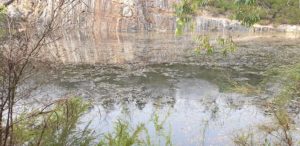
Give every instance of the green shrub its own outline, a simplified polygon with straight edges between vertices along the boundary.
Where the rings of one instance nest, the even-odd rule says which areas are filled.
[[[129,124],[130,123],[120,120],[116,122],[114,130],[112,133],[109,133],[105,134],[104,138],[99,142],[98,146],[124,146],[141,145],[145,145],[147,144],[145,140],[141,138],[140,137],[141,133],[145,130],[145,128],[144,124],[141,124],[136,127],[137,128],[132,129]]]
[[[70,98],[72,99],[61,100],[55,103],[54,107],[49,107],[48,111],[43,111],[33,112],[29,114],[27,113],[22,114],[18,119],[16,119],[17,122],[14,126],[14,134],[15,144],[18,145],[26,144],[31,145],[57,146],[88,146],[92,142],[93,138],[92,133],[87,126],[84,130],[80,131],[76,128],[79,123],[79,119],[86,111],[89,106],[86,102],[79,98]]]

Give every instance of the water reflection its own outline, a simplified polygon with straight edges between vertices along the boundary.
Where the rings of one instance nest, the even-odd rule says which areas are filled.
[[[192,44],[190,39],[185,37],[177,37],[172,33],[161,34],[157,33],[118,33],[118,34],[110,36],[107,38],[98,38],[92,35],[85,34],[84,36],[80,35],[70,35],[61,42],[57,42],[58,49],[49,48],[52,56],[66,64],[72,63],[83,64],[124,64],[133,63],[142,64],[154,62],[159,63],[181,59],[185,56],[178,56],[181,54],[186,54],[185,52],[189,47],[190,49]],[[181,42],[186,42],[184,44]],[[79,39],[84,38],[86,39]]]
[[[171,140],[176,145],[201,145],[204,141],[204,145],[220,145],[224,144],[228,145],[232,145],[233,134],[242,129],[254,128],[259,124],[266,122],[269,118],[265,116],[263,112],[253,105],[239,105],[242,107],[238,109],[232,109],[230,105],[227,104],[227,97],[225,95],[213,100],[206,101],[206,100],[185,99],[179,98],[174,105],[169,105],[159,106],[159,103],[149,102],[141,109],[136,105],[131,103],[125,104],[115,104],[113,109],[109,110],[105,109],[102,105],[95,105],[93,109],[83,118],[86,122],[92,120],[91,128],[95,130],[98,134],[107,132],[112,130],[114,123],[119,119],[126,119],[134,127],[141,123],[145,123],[150,135],[152,138],[156,136],[155,129],[150,121],[156,113],[162,118],[167,117],[163,126],[165,131],[172,131]],[[243,97],[236,95],[229,95],[234,96],[238,99]]]
[[[156,132],[155,127],[152,122],[154,116],[158,115],[162,121],[165,117],[167,117],[163,125],[166,132],[171,132],[172,143],[176,145],[216,145],[232,145],[232,141],[233,133],[242,129],[253,128],[258,124],[268,121],[270,117],[264,114],[263,106],[258,106],[257,101],[264,102],[261,96],[246,96],[241,94],[224,92],[230,87],[232,82],[237,82],[255,85],[261,80],[260,74],[252,74],[247,71],[236,71],[228,69],[217,69],[207,68],[196,65],[166,64],[160,65],[154,65],[132,70],[128,69],[113,67],[101,67],[73,66],[67,67],[57,73],[42,78],[44,79],[49,78],[51,82],[38,90],[46,93],[53,98],[57,98],[64,94],[70,94],[74,96],[80,96],[93,101],[94,105],[86,115],[82,119],[84,123],[91,121],[91,127],[100,138],[102,134],[113,130],[114,124],[119,119],[126,119],[134,127],[140,123],[145,123],[151,138],[156,138]],[[53,92],[53,88],[58,89]]]
[[[172,103],[176,98],[199,99],[205,97],[213,97],[218,96],[219,92],[227,91],[231,87],[233,83],[245,83],[254,85],[260,82],[263,76],[246,71],[244,72],[239,71],[207,68],[196,65],[164,64],[166,65],[155,65],[133,70],[119,68],[99,67],[82,67],[76,66],[67,67],[62,70],[51,75],[40,77],[44,79],[48,78],[51,82],[47,86],[49,87],[39,90],[45,90],[46,93],[52,92],[46,89],[50,87],[61,89],[57,94],[71,93],[86,98],[93,98],[99,102],[112,103],[117,103],[123,101],[132,102],[136,102],[140,104],[145,103],[150,100],[153,101],[159,100],[166,103],[170,102]],[[56,97],[54,93],[52,97]]]
[[[245,57],[249,56],[253,53],[258,54],[255,58],[260,58],[260,55],[270,55],[275,54],[274,59],[277,53],[283,50],[279,50],[283,46],[289,48],[287,45],[291,45],[294,46],[299,43],[299,35],[296,35],[294,39],[285,34],[271,33],[264,34],[260,33],[219,33],[217,32],[208,34],[214,43],[218,37],[225,37],[232,36],[236,43],[238,41],[240,47],[234,57],[238,59],[236,61],[232,58],[224,58],[219,56],[199,58],[199,56],[195,57],[194,49],[196,46],[193,39],[196,35],[204,35],[202,34],[187,34],[179,37],[174,35],[172,32],[160,33],[113,33],[104,38],[85,30],[78,30],[78,33],[72,33],[64,35],[64,38],[54,46],[49,46],[48,50],[50,55],[45,56],[59,61],[66,64],[111,64],[115,65],[126,64],[134,64],[143,65],[164,63],[181,62],[179,63],[187,62],[210,63],[215,62],[220,65],[228,63],[233,64],[241,63],[241,57]],[[268,63],[262,59],[262,63]],[[286,54],[291,54],[289,50]],[[274,50],[273,53],[268,50]],[[251,60],[251,58],[247,58],[247,60]]]

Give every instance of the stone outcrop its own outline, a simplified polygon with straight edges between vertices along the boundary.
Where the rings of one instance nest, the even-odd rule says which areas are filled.
[[[174,31],[176,28],[176,17],[174,14],[174,10],[173,5],[181,0],[82,0],[82,3],[71,9],[66,18],[66,21],[70,21],[77,24],[78,29],[84,29],[86,28],[97,34],[106,34],[112,32],[134,32],[155,31],[159,32]],[[268,32],[272,31],[289,32],[300,32],[300,26],[282,25],[276,27],[272,26],[268,26],[256,25],[252,28],[248,28],[242,25],[237,21],[224,18],[211,17],[205,13],[201,16],[197,16],[195,19],[196,25],[196,31],[200,32],[205,31],[235,31],[242,32],[249,31]],[[14,5],[9,7],[10,13],[16,15],[24,16],[30,13],[30,7],[42,2],[32,0],[26,0],[24,1],[16,1]],[[44,17],[49,14],[51,9],[49,8],[52,4],[54,0],[47,0],[42,3],[49,6],[45,10]]]
[[[95,21],[94,27],[96,30],[107,31],[124,31],[128,32],[147,31],[155,30],[158,31],[174,30],[176,26],[175,25],[175,18],[172,9],[172,5],[176,2],[173,0],[96,0],[93,8],[95,13],[94,16],[94,23]]]
[[[75,31],[70,32],[68,29],[64,29],[59,33],[62,33],[62,39],[57,42],[49,44],[45,57],[50,60],[56,59],[63,63],[70,64],[84,63],[89,64],[149,64],[171,62],[181,62],[190,56],[181,55],[189,51],[193,51],[195,44],[193,44],[192,36],[184,37],[174,37],[174,31],[176,28],[176,19],[172,5],[180,0],[81,0],[83,2],[68,11],[63,23],[70,22],[75,25]],[[246,32],[253,31],[257,32],[276,31],[289,31],[300,30],[298,26],[283,26],[276,28],[272,26],[261,26],[257,25],[250,29],[243,26],[237,21],[233,21],[225,18],[217,18],[206,16],[199,16],[195,19],[196,23],[196,31],[200,32],[211,31],[218,33],[214,36],[225,36],[228,31],[232,32]],[[21,9],[20,5],[16,5],[9,8],[13,12],[21,12],[18,14],[32,13],[30,9]],[[52,9],[46,6],[45,12],[40,16],[46,18]],[[54,0],[47,0],[43,3],[48,5]],[[149,31],[160,32],[158,33],[143,33]],[[227,62],[220,59],[218,63]],[[263,49],[257,49],[252,52],[256,52]],[[23,0],[22,5],[27,4]],[[244,38],[238,36],[239,40]]]

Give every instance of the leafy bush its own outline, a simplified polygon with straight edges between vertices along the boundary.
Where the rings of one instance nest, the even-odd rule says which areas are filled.
[[[153,127],[155,128],[155,135],[154,137],[150,137],[149,133],[147,128],[146,128],[144,123],[138,124],[137,126],[133,126],[128,122],[123,119],[118,120],[115,124],[114,130],[112,132],[106,133],[99,143],[98,146],[132,146],[136,145],[145,146],[150,146],[163,145],[163,142],[160,140],[163,140],[165,146],[172,146],[171,133],[172,132],[168,132],[164,131],[166,130],[164,126],[169,114],[162,119],[155,113],[150,122],[153,123]]]
[[[129,127],[129,123],[121,120],[119,120],[115,125],[114,131],[111,133],[107,133],[104,137],[99,143],[98,146],[131,146],[135,144],[136,145],[145,145],[147,144],[146,140],[144,140],[141,138],[140,137],[141,133],[145,130],[145,128],[144,124],[143,124],[138,125],[135,129],[131,129],[130,125]]]
[[[87,146],[91,143],[93,139],[92,132],[86,127],[84,130],[80,131],[76,128],[79,123],[79,119],[85,112],[90,105],[84,102],[79,98],[70,98],[72,99],[60,100],[52,105],[55,107],[50,106],[46,108],[41,111],[33,112],[29,114],[27,113],[22,114],[16,121],[17,121],[14,127],[14,134],[15,144],[20,145],[24,144],[29,145],[59,146]]]

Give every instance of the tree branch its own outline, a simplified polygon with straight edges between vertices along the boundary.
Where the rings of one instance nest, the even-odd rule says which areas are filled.
[[[15,0],[10,0],[8,1],[3,3],[4,6],[6,7],[13,3]]]

